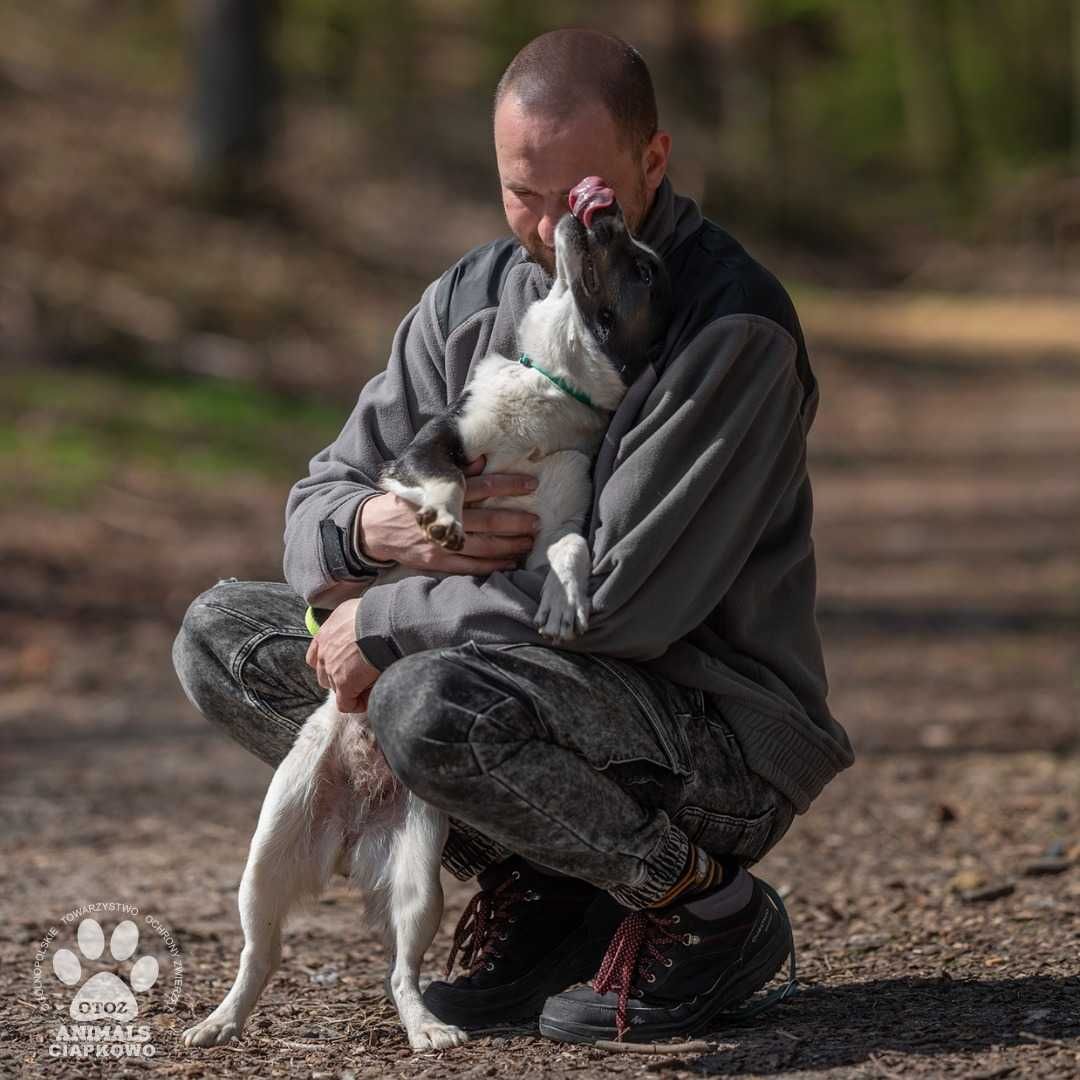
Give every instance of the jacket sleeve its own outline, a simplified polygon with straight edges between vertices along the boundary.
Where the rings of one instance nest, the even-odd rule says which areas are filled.
[[[635,423],[620,442],[611,475],[599,493],[590,592],[593,607],[590,628],[567,647],[632,660],[651,660],[701,624],[722,600],[762,536],[783,497],[805,472],[804,388],[796,373],[796,343],[777,323],[753,315],[733,315],[714,321],[668,366],[644,402]],[[547,570],[498,572],[487,576],[412,577],[368,590],[359,607],[357,634],[362,650],[381,669],[403,655],[473,639],[479,643],[542,642],[532,625]]]
[[[446,407],[445,344],[435,304],[436,282],[426,289],[419,304],[405,317],[394,338],[387,369],[365,383],[356,405],[337,439],[310,461],[308,476],[294,485],[288,497],[286,510],[284,568],[285,578],[297,593],[313,604],[341,583],[371,581],[380,565],[362,557],[354,541],[355,518],[363,502],[381,492],[375,487],[380,466],[400,454],[426,420]]]

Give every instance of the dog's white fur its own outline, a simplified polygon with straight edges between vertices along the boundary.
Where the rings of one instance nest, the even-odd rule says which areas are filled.
[[[275,773],[262,806],[239,891],[239,906],[245,941],[236,982],[212,1015],[183,1032],[187,1046],[213,1046],[238,1037],[265,985],[280,963],[282,926],[287,913],[300,899],[317,897],[337,869],[369,894],[368,910],[394,956],[389,985],[411,1046],[417,1050],[446,1048],[466,1041],[465,1032],[439,1021],[421,1002],[419,965],[438,928],[442,912],[440,858],[447,831],[446,817],[398,785],[375,744],[364,714],[340,714],[332,695],[305,724],[295,744]],[[590,555],[582,529],[591,499],[590,467],[608,416],[577,404],[541,374],[500,356],[489,356],[478,364],[469,385],[472,397],[459,425],[468,460],[486,455],[485,471],[534,474],[539,484],[531,495],[487,499],[485,505],[524,508],[540,516],[540,529],[526,565],[529,569],[550,565],[536,622],[545,636],[564,641],[587,628]],[[596,345],[580,317],[568,281],[581,268],[561,226],[557,231],[557,277],[548,296],[530,306],[519,329],[519,345],[535,362],[587,392],[597,406],[613,411],[625,391],[622,381]],[[436,480],[409,487],[388,480],[384,486],[418,507],[425,531],[442,524],[439,542],[449,546],[462,531],[463,485]],[[380,575],[379,582],[397,580],[411,572],[397,567]]]

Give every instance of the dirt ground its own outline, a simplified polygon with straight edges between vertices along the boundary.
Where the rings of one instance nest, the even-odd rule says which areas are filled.
[[[188,1051],[178,1033],[215,1004],[231,981],[240,942],[235,891],[268,771],[188,707],[169,668],[170,639],[190,597],[222,576],[277,577],[283,487],[256,482],[208,493],[133,467],[86,513],[11,508],[0,522],[0,590],[3,886],[0,896],[0,1072],[4,1075],[110,1075],[380,1077],[666,1076],[977,1077],[1080,1075],[1080,748],[1076,718],[1080,685],[1080,469],[1080,365],[917,363],[816,351],[824,401],[813,439],[822,620],[837,716],[849,727],[859,756],[756,870],[785,894],[797,941],[801,993],[750,1025],[712,1032],[707,1052],[639,1057],[564,1046],[518,1033],[486,1038],[449,1053],[411,1055],[380,992],[385,959],[360,928],[358,900],[339,885],[288,930],[285,962],[239,1046]],[[70,946],[63,915],[96,900],[137,905],[146,949],[169,971],[166,947],[141,920],[154,914],[169,928],[182,954],[184,988],[174,1011],[166,1007],[164,978],[141,1006],[158,1053],[151,1059],[75,1063],[48,1056],[72,994],[45,967],[43,1012],[31,978],[38,944],[54,925]],[[433,972],[447,954],[448,932],[470,891],[453,883],[444,927],[429,962]],[[106,933],[121,916],[102,915]]]

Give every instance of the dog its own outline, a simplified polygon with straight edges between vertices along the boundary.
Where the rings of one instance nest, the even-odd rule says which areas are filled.
[[[566,643],[587,629],[590,613],[587,586],[592,561],[583,531],[592,498],[591,466],[612,413],[661,340],[670,310],[670,286],[661,258],[631,236],[613,192],[598,178],[588,178],[571,193],[570,208],[556,228],[556,275],[549,294],[529,307],[518,330],[519,361],[492,354],[478,362],[461,396],[445,412],[426,423],[403,454],[382,471],[379,486],[416,506],[416,522],[429,539],[453,551],[463,547],[464,466],[483,454],[486,471],[535,474],[539,484],[532,494],[486,500],[488,506],[513,506],[537,513],[541,522],[526,568],[549,566],[536,619],[539,634],[554,643]],[[439,858],[449,829],[445,815],[405,790],[391,773],[362,714],[341,714],[332,695],[308,720],[274,776],[262,806],[239,891],[239,908],[245,941],[236,982],[214,1013],[182,1034],[187,1046],[214,1046],[238,1037],[265,985],[280,963],[282,922],[297,901],[317,897],[336,869],[368,893],[368,912],[394,956],[388,986],[413,1050],[444,1049],[466,1041],[466,1032],[440,1021],[422,1003],[419,966],[443,916]],[[396,580],[413,572],[396,566],[380,575],[378,583]]]

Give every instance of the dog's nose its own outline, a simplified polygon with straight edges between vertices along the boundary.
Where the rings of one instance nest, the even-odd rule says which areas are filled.
[[[622,223],[621,214],[608,212],[600,216],[594,216],[591,232],[596,243],[603,246],[611,242]]]

